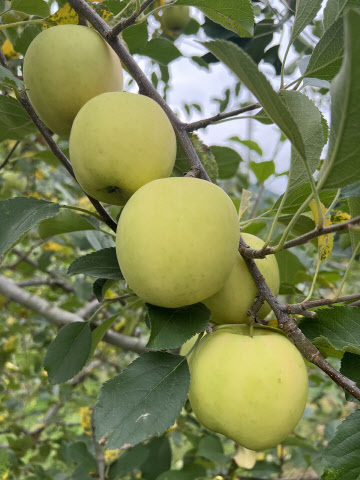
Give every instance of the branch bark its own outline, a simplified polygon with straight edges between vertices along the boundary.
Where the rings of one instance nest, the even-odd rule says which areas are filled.
[[[20,142],[21,141],[16,141],[16,142],[12,148],[11,149],[7,156],[6,156],[4,160],[0,165],[0,170],[4,168],[10,160],[13,154],[18,146]]]
[[[155,0],[146,0],[141,4],[139,12],[135,12],[127,18],[123,19],[120,20],[112,29],[109,35],[112,37],[116,37],[118,35],[124,30],[135,23],[139,16],[145,11],[147,7],[151,5]]]
[[[315,229],[307,233],[286,242],[285,243],[282,249],[283,250],[287,249],[307,243],[314,238],[339,231],[346,230],[350,230],[352,226],[360,225],[360,216],[359,216],[344,222],[319,229]],[[276,247],[268,247],[264,249],[260,249],[258,250],[247,247],[240,245],[240,253],[244,256],[250,258],[263,258],[268,255],[277,253]]]
[[[69,312],[53,305],[49,302],[36,295],[30,293],[17,286],[15,282],[6,277],[0,275],[0,293],[10,300],[15,302],[33,311],[38,313],[53,323],[60,325],[64,325],[75,322],[84,321],[79,315]],[[131,337],[110,330],[104,335],[104,340],[110,344],[117,346],[127,351],[133,351],[140,354],[146,351],[145,342],[137,338]]]
[[[347,391],[357,399],[360,400],[360,390],[356,385],[356,383],[340,373],[327,362],[316,347],[309,341],[298,327],[295,321],[286,312],[286,306],[281,303],[272,292],[266,283],[264,278],[253,259],[242,255],[245,262],[254,280],[258,290],[258,296],[264,298],[269,304],[275,313],[279,326],[307,360],[317,366],[327,374],[334,382]],[[239,249],[241,255],[243,248],[249,248],[240,236]]]
[[[329,298],[310,301],[290,305],[286,305],[286,312],[290,314],[292,313],[304,315],[306,310],[317,307],[322,306],[353,301],[360,299],[360,292],[359,294],[355,294],[339,297],[336,299]],[[310,313],[314,313],[316,317],[316,312],[307,312]]]
[[[261,105],[258,103],[257,103],[244,107],[228,112],[220,113],[214,116],[187,124],[185,126],[186,131],[191,132],[199,129],[204,128],[211,124],[213,124],[222,120],[233,117],[237,115],[257,109],[261,108]]]
[[[112,35],[112,30],[102,18],[83,0],[69,0],[70,5],[90,23],[110,45],[123,63],[131,75],[139,86],[139,93],[148,96],[158,103],[168,117],[173,127],[189,161],[191,169],[197,169],[201,172],[201,176],[204,180],[211,181],[205,170],[186,131],[185,125],[181,122],[162,97],[153,86],[119,38]]]

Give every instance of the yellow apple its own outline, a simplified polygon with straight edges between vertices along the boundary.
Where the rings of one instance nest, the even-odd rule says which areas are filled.
[[[161,25],[169,30],[178,31],[182,30],[186,27],[189,22],[190,18],[190,10],[188,6],[174,6],[172,7],[164,8],[162,12],[161,19]]]
[[[249,319],[246,314],[253,304],[257,291],[255,283],[241,255],[238,254],[234,267],[227,281],[220,291],[203,302],[212,312],[211,322],[219,324],[249,323]],[[269,287],[276,296],[278,294],[280,282],[278,265],[274,255],[270,255],[262,259],[255,260],[258,267]],[[264,242],[256,236],[242,232],[243,239],[251,248],[258,249],[262,248]],[[266,302],[261,308],[258,314],[259,318],[264,318],[271,311],[271,307]]]
[[[85,192],[98,200],[117,205],[123,205],[133,193],[145,184],[153,180],[169,176],[172,171],[176,156],[176,137],[172,126],[167,116],[158,104],[153,100],[142,95],[123,92],[113,92],[99,95],[88,102],[77,115],[72,128],[70,138],[70,158],[77,180]]]
[[[79,25],[59,25],[43,31],[31,43],[25,55],[23,71],[26,86],[32,105],[43,122],[54,132],[64,136],[69,135],[72,123],[79,110],[88,100],[104,92],[121,91],[123,84],[121,63],[115,53],[95,30]]]
[[[189,398],[193,411],[200,422],[208,429],[223,434],[245,448],[253,450],[264,450],[275,446],[286,438],[293,430],[299,421],[305,408],[308,391],[308,378],[303,358],[296,348],[282,333],[266,327],[255,326],[251,337],[249,325],[223,325],[216,328],[214,332],[203,338],[191,356],[189,363],[191,375]]]
[[[219,290],[225,282],[232,269],[238,251],[239,224],[235,208],[229,197],[217,186],[206,181],[188,177],[174,177],[166,179],[156,180],[145,185],[134,194],[126,205],[120,217],[117,233],[116,247],[120,268],[131,289],[145,301],[158,306],[174,308],[197,303]]]

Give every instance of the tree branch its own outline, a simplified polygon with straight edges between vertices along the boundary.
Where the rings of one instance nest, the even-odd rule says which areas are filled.
[[[146,8],[152,4],[155,0],[146,0],[141,4],[139,12],[135,12],[127,18],[123,19],[122,19],[112,28],[109,34],[110,37],[115,37],[121,33],[124,30],[135,23],[139,16],[144,12]]]
[[[6,277],[0,275],[0,293],[9,299],[33,311],[38,313],[53,323],[60,325],[66,325],[74,322],[85,321],[79,315],[69,312],[53,305],[49,302],[36,295],[30,293],[17,286],[15,282]],[[104,337],[105,341],[120,348],[138,353],[142,353],[146,351],[145,342],[139,339],[108,330]]]
[[[339,303],[348,302],[360,299],[360,294],[353,294],[351,295],[339,297],[336,299],[329,298],[303,302],[298,304],[286,305],[285,311],[290,314],[294,313],[297,314],[305,315],[306,310],[317,307],[322,306],[335,304]],[[316,317],[316,312],[306,312],[309,313],[314,313],[313,317]]]
[[[13,154],[18,146],[20,142],[21,141],[16,141],[16,142],[8,154],[5,158],[4,160],[0,165],[0,170],[4,168],[10,160]]]
[[[309,341],[298,327],[293,319],[286,312],[286,306],[281,303],[272,292],[266,283],[264,278],[253,259],[242,255],[244,260],[256,284],[258,291],[258,296],[265,299],[269,304],[275,313],[279,326],[307,360],[317,366],[322,370],[337,384],[347,391],[357,399],[360,400],[360,390],[356,385],[356,383],[340,373],[327,362],[316,347]],[[239,249],[241,255],[243,249],[248,247],[240,236]]]
[[[201,176],[204,180],[211,181],[205,170],[186,131],[184,124],[181,122],[162,97],[153,86],[126,48],[120,39],[112,36],[112,30],[102,18],[83,0],[69,0],[70,5],[80,14],[84,16],[90,23],[110,45],[123,63],[138,85],[139,87],[139,93],[148,96],[158,103],[168,117],[173,127],[189,161],[191,169],[197,169],[201,172]]]
[[[282,249],[283,250],[287,249],[307,243],[314,238],[339,231],[346,230],[350,230],[352,226],[360,224],[360,216],[359,216],[344,222],[332,225],[328,227],[323,227],[320,229],[317,228],[307,233],[286,242],[285,243]],[[250,258],[263,258],[267,255],[273,254],[277,253],[276,247],[268,247],[264,249],[260,249],[258,250],[247,247],[240,245],[240,253],[244,256]]]
[[[195,130],[207,127],[209,125],[228,118],[250,111],[261,108],[261,105],[258,103],[256,103],[251,105],[244,107],[228,112],[220,113],[214,116],[187,124],[185,126],[186,131],[191,132]]]

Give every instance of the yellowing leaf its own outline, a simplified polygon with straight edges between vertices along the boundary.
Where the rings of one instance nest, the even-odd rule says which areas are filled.
[[[110,464],[112,463],[119,458],[120,454],[120,450],[105,450],[104,455],[105,462],[108,464]]]
[[[79,412],[81,416],[81,425],[86,435],[92,435],[92,410],[88,407],[83,407],[81,408],[80,408]]]
[[[2,43],[1,49],[4,54],[8,60],[12,60],[17,59],[20,57],[20,54],[15,51],[11,42],[10,42],[7,38],[3,44]]]
[[[276,317],[275,319],[271,319],[268,323],[267,325],[270,327],[276,328],[278,327],[278,323]]]
[[[341,223],[347,221],[351,219],[351,215],[349,213],[338,210],[332,218],[332,223],[335,224]]]
[[[105,22],[109,22],[113,17],[113,16],[112,12],[105,7],[105,6],[98,3],[93,3],[90,5],[97,13],[97,14],[101,16],[101,17]]]
[[[47,251],[60,252],[66,254],[64,255],[69,255],[73,253],[73,249],[71,247],[62,245],[56,242],[52,241],[49,241],[45,243],[43,248]]]
[[[35,178],[39,180],[41,180],[45,178],[44,173],[40,170],[36,170],[35,173]]]
[[[252,197],[252,193],[249,191],[245,189],[242,189],[241,201],[239,209],[239,220],[248,208],[250,204],[250,201]]]
[[[240,446],[234,458],[235,463],[236,462],[237,466],[243,468],[248,469],[252,469],[254,466],[256,462],[257,457],[257,453],[256,452]]]
[[[79,19],[78,15],[75,10],[71,7],[69,3],[67,3],[54,13],[45,19],[45,28],[48,28],[52,26],[66,24],[73,24],[77,25],[79,23]]]
[[[320,261],[325,260],[331,253],[333,248],[334,234],[326,234],[318,237],[318,245],[319,257]],[[318,222],[318,217],[317,208],[315,200],[312,200],[309,205],[312,212],[315,224],[319,223]],[[324,227],[327,227],[331,225],[331,219],[328,215],[324,221]],[[323,214],[325,214],[327,210],[323,204],[321,204]]]

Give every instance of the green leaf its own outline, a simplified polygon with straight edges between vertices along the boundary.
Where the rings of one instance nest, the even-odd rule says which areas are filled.
[[[253,35],[254,27],[254,13],[250,0],[177,0],[176,5],[188,5],[198,8],[211,20],[236,33],[242,37],[250,37]]]
[[[37,25],[29,25],[25,27],[25,28],[19,35],[16,40],[14,44],[14,47],[15,51],[20,53],[24,56],[26,52],[31,43],[37,35],[41,32],[41,28]]]
[[[108,477],[109,480],[117,480],[121,477],[133,473],[134,470],[139,470],[144,461],[149,457],[149,450],[144,444],[140,444],[122,453],[121,457],[113,463],[110,467]]]
[[[274,162],[271,160],[269,161],[264,161],[259,163],[252,161],[250,163],[250,167],[253,172],[255,175],[259,183],[262,183],[275,173],[275,166]]]
[[[0,142],[7,139],[18,140],[22,140],[29,134],[34,132],[36,128],[32,121],[16,98],[5,95],[0,95]]]
[[[320,162],[320,156],[324,145],[323,134],[323,128],[321,118],[321,114],[319,110],[311,100],[305,95],[296,91],[284,91],[282,94],[286,105],[289,111],[296,123],[301,134],[305,150],[306,161],[311,173],[314,173]],[[292,146],[291,159],[291,166],[289,174],[289,187],[290,191],[296,187],[309,181],[308,175],[305,168],[303,160],[297,152]]]
[[[298,128],[294,120],[279,96],[273,89],[266,77],[259,71],[257,66],[251,58],[240,48],[233,43],[221,40],[217,40],[203,43],[216,57],[231,69],[255,96],[261,104],[269,117],[276,123],[293,145],[301,156],[305,158],[305,148]]]
[[[349,212],[352,218],[359,216],[360,216],[360,195],[359,197],[349,198],[348,201],[349,208]],[[355,230],[349,230],[349,233],[353,250],[356,248],[360,241],[360,232]]]
[[[230,459],[230,455],[224,455],[223,447],[218,437],[216,437],[213,435],[204,435],[200,440],[197,452],[197,455],[206,459],[223,465],[227,463]]]
[[[296,9],[294,23],[291,34],[289,43],[291,44],[305,28],[308,25],[313,21],[322,4],[322,0],[297,0],[296,5]]]
[[[210,319],[211,313],[201,302],[194,305],[173,309],[159,307],[147,304],[147,316],[151,326],[151,335],[147,347],[151,349],[160,350],[164,350],[179,347],[189,339],[195,335],[203,331]]]
[[[326,30],[331,27],[331,26],[344,12],[346,8],[356,7],[360,7],[360,0],[328,0],[324,10],[324,17],[323,21],[324,25],[324,29]]]
[[[138,25],[132,26],[126,29],[122,32],[122,36],[125,42],[128,47],[131,54],[141,53],[141,51],[145,48],[148,41],[148,33],[147,22],[143,22]]]
[[[360,354],[360,309],[355,307],[343,306],[337,306],[330,308],[320,308],[316,310],[317,314],[317,318],[313,319],[305,319],[301,321],[300,328],[310,341],[317,346],[330,346],[339,351]]]
[[[220,146],[211,146],[211,150],[215,157],[216,162],[218,166],[220,179],[227,179],[233,177],[236,173],[238,169],[239,164],[242,160],[241,156],[234,150],[228,147]]]
[[[19,197],[0,202],[0,223],[1,227],[0,242],[0,256],[9,250],[21,237],[42,220],[56,215],[60,208],[58,204],[36,199],[32,197],[25,198]]]
[[[41,238],[44,239],[53,236],[71,232],[89,230],[97,230],[97,227],[93,224],[98,221],[92,217],[78,214],[69,209],[62,209],[54,218],[48,219],[40,223],[38,231]]]
[[[344,50],[344,31],[343,20],[341,17],[324,34],[315,47],[303,77],[314,77],[320,79],[331,81],[339,71],[342,63]]]
[[[96,297],[100,303],[104,300],[104,297],[108,289],[110,289],[116,281],[116,280],[107,279],[101,278],[99,278],[94,282],[93,287],[93,292]]]
[[[77,441],[61,445],[61,454],[68,465],[69,464],[73,463],[81,466],[87,472],[96,469],[97,465],[94,457],[89,451],[85,442],[81,441]]]
[[[141,466],[142,477],[147,480],[156,480],[158,476],[170,468],[171,464],[171,458],[172,454],[169,440],[168,436],[164,435],[158,438],[155,437],[151,439],[147,446],[149,450],[149,455],[148,457]]]
[[[0,65],[0,85],[2,85],[19,90],[22,90],[24,87],[24,82],[16,77],[17,76],[14,76],[10,70]]]
[[[341,367],[340,372],[347,377],[356,382],[359,387],[360,383],[360,355],[353,354],[346,351],[341,361]],[[345,396],[350,400],[351,396],[347,391]]]
[[[214,156],[209,147],[202,142],[196,134],[189,134],[189,137],[192,142],[201,162],[210,178],[213,183],[215,183],[218,177],[218,166]],[[182,176],[187,173],[190,169],[189,162],[187,157],[182,147],[178,141],[177,144],[177,152],[175,164],[174,169],[172,174],[175,176]]]
[[[196,480],[200,478],[206,478],[206,472],[203,466],[193,463],[188,463],[180,470],[169,470],[161,474],[156,480]]]
[[[69,266],[68,275],[83,274],[96,278],[111,279],[122,279],[124,278],[121,272],[117,259],[115,247],[112,247],[99,250],[90,254],[85,255],[77,259]]]
[[[339,188],[353,183],[360,180],[360,170],[358,166],[358,160],[360,153],[360,145],[358,135],[358,129],[360,125],[360,111],[358,107],[360,100],[360,64],[359,60],[360,50],[360,15],[353,11],[349,11],[345,18],[345,53],[343,63],[339,73],[332,83],[331,90],[332,103],[330,141],[327,158],[320,173],[320,184],[325,188]]]
[[[49,380],[51,384],[56,384],[64,382],[70,379],[80,371],[84,366],[89,356],[91,347],[91,330],[88,322],[74,322],[63,327],[48,348],[44,361],[44,367],[48,374]]]
[[[92,331],[92,341],[91,350],[89,356],[91,358],[97,346],[102,339],[106,333],[108,329],[110,329],[113,324],[122,312],[122,308],[121,311],[112,316],[107,319]]]
[[[290,192],[285,201],[282,211],[283,214],[291,214],[295,213],[298,209],[304,202],[308,198],[311,193],[311,188],[309,183],[307,183],[295,188]],[[335,196],[338,190],[328,190],[320,193],[320,199],[323,204],[327,206],[331,203]],[[281,195],[273,207],[273,211],[277,211],[279,207],[283,197],[283,195]]]
[[[334,437],[325,448],[322,457],[324,466],[330,470],[323,478],[331,478],[334,480],[355,480],[359,479],[360,473],[360,466],[359,462],[360,452],[360,410],[357,410],[347,417],[339,426]],[[330,471],[332,474],[330,477]]]
[[[280,273],[281,283],[288,285],[296,285],[300,280],[299,275],[307,271],[306,267],[300,260],[296,255],[289,250],[282,250],[276,254],[276,258],[278,263]]]
[[[170,41],[165,38],[159,38],[161,37],[151,39],[142,50],[137,53],[144,55],[154,60],[163,65],[167,65],[178,58],[182,55],[178,48]]]
[[[109,436],[107,448],[121,448],[125,445],[134,445],[141,442],[150,436],[161,434],[173,424],[178,416],[186,400],[189,387],[190,376],[188,366],[184,357],[160,352],[149,352],[142,355],[133,362],[119,375],[108,381],[101,387],[95,411],[95,419],[96,435],[99,440],[105,435]],[[168,399],[165,403],[164,398]]]
[[[47,17],[50,13],[50,9],[48,3],[44,0],[12,0],[11,6],[13,10],[21,11],[30,15],[35,15],[41,17]]]
[[[255,151],[257,153],[261,156],[262,156],[263,152],[261,148],[258,144],[258,143],[252,140],[242,140],[238,137],[236,136],[234,136],[229,138],[230,141],[234,141],[244,145],[245,146],[251,150]]]

